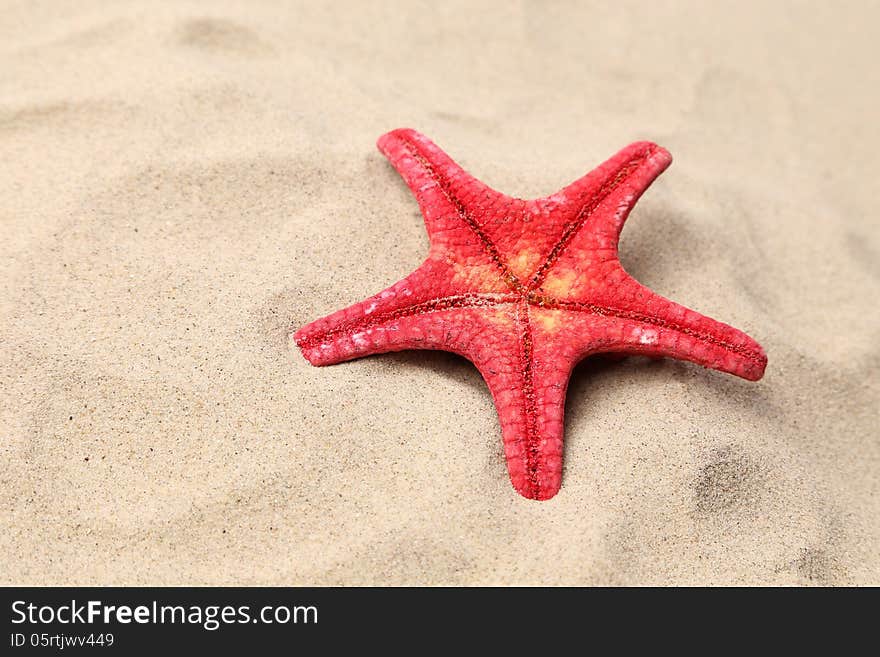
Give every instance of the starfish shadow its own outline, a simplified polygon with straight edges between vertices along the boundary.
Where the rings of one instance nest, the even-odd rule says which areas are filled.
[[[591,389],[598,384],[603,377],[621,375],[626,371],[629,379],[638,378],[633,383],[633,390],[650,379],[666,381],[675,380],[688,380],[694,388],[699,388],[700,393],[712,397],[714,403],[730,408],[764,421],[782,417],[782,410],[764,386],[758,386],[693,364],[665,358],[654,358],[615,354],[597,354],[581,361],[572,372],[567,393],[565,417],[569,418],[574,416],[570,409],[579,408],[588,403]]]
[[[572,417],[571,409],[580,408],[589,403],[590,390],[607,377],[620,379],[625,372],[641,381],[633,382],[633,390],[642,382],[652,378],[665,381],[672,379],[687,379],[704,394],[713,397],[713,402],[729,407],[733,407],[763,419],[780,417],[779,408],[764,386],[758,386],[691,364],[663,358],[652,358],[610,353],[593,355],[581,361],[572,372],[567,392],[565,418]],[[450,352],[413,350],[368,357],[368,360],[379,358],[401,367],[416,368],[428,373],[437,373],[457,383],[466,385],[491,399],[491,393],[476,367],[466,358]]]
[[[403,367],[414,367],[427,372],[438,373],[458,383],[463,383],[490,396],[489,391],[477,368],[467,359],[457,354],[443,351],[414,351],[403,351],[385,355],[381,357]]]

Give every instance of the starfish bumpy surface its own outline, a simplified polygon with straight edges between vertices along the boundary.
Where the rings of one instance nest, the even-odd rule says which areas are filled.
[[[399,129],[382,136],[377,144],[414,193],[423,214],[430,241],[429,257],[412,274],[379,294],[313,322],[297,331],[293,338],[310,364],[326,365],[372,354],[411,349],[432,349],[458,353],[473,362],[487,383],[498,411],[510,478],[515,489],[526,498],[545,500],[557,494],[561,484],[563,449],[563,418],[566,390],[573,367],[587,355],[609,352],[678,358],[755,381],[761,378],[768,360],[759,344],[740,331],[674,303],[644,287],[625,272],[618,259],[618,238],[626,217],[642,193],[672,161],[669,152],[650,142],[637,142],[626,147],[590,173],[549,197],[523,201],[497,192],[472,177],[426,137],[412,130]]]

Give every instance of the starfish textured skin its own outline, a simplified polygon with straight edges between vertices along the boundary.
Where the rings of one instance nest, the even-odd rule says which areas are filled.
[[[473,362],[487,383],[498,411],[510,479],[517,492],[528,498],[544,500],[554,497],[562,484],[564,397],[573,367],[586,356],[606,352],[677,358],[752,380],[761,379],[768,359],[760,345],[742,332],[661,297],[626,274],[617,257],[620,229],[639,197],[672,160],[668,151],[650,142],[632,143],[585,176],[549,197],[526,201],[501,194],[472,177],[426,137],[410,129],[399,129],[381,136],[377,145],[413,191],[423,213],[430,242],[428,258],[412,274],[377,295],[304,326],[292,337],[312,365],[328,365],[367,355],[411,349],[443,350],[459,354]]]

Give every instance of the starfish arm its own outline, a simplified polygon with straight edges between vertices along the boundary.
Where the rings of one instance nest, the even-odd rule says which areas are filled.
[[[618,267],[618,276],[613,283],[614,294],[597,297],[588,302],[564,301],[559,303],[559,308],[598,315],[605,320],[605,328],[593,329],[585,351],[589,353],[604,352],[615,352],[667,357],[693,362],[702,366],[732,374],[750,380],[762,378],[768,360],[760,344],[743,332],[728,325],[703,315],[665,298],[637,282]]]
[[[470,208],[477,207],[483,216],[495,206],[504,207],[510,201],[508,197],[492,189],[469,174],[429,139],[415,130],[407,129],[397,129],[380,137],[377,146],[403,178],[418,201],[432,245],[437,242],[443,243],[448,233],[460,233],[462,228],[466,228],[477,237],[480,247],[491,257],[500,261],[500,255],[478,219],[472,215]]]
[[[472,345],[467,356],[479,369],[491,392],[498,413],[509,476],[513,486],[523,497],[544,501],[554,496],[560,489],[562,474],[565,395],[573,361],[558,355],[550,345],[534,315],[535,310],[521,301],[509,309],[510,330],[499,332],[497,324],[486,341]]]
[[[643,316],[636,315],[637,326],[623,336],[623,350],[633,353],[644,353],[693,362],[704,367],[732,374],[753,381],[762,379],[767,363],[767,357],[762,347],[751,337],[739,330],[654,294],[649,305],[650,313]]]
[[[376,295],[310,323],[297,331],[293,336],[294,341],[310,363],[317,366],[333,364],[368,355],[408,349],[438,349],[459,352],[457,337],[460,332],[450,325],[452,311],[463,309],[485,309],[511,302],[512,295],[463,291],[439,284],[432,273],[440,265],[429,259],[411,275]]]
[[[621,230],[630,212],[640,197],[655,179],[668,167],[672,160],[668,151],[650,142],[636,142],[624,148],[590,173],[566,187],[548,200],[557,200],[569,215],[561,236],[541,266],[536,270],[529,287],[533,290],[542,284],[552,268],[557,264],[564,269],[570,268],[578,261],[580,253],[588,249],[591,253],[602,252],[616,254]]]

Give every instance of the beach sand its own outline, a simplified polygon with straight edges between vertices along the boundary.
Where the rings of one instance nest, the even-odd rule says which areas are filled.
[[[0,582],[7,584],[880,584],[880,383],[880,227],[875,202],[879,158],[877,4],[699,3],[570,3],[422,3],[367,10],[355,1],[316,7],[275,2],[105,3],[7,2],[0,20],[0,218],[2,222],[0,326]],[[374,148],[377,136],[404,125],[424,132],[479,178],[512,196],[535,197],[555,192],[633,140],[650,139],[670,149],[676,161],[643,197],[623,232],[620,260],[635,277],[662,294],[752,334],[769,352],[767,375],[757,384],[671,360],[588,360],[576,369],[568,395],[563,489],[548,503],[525,500],[509,484],[494,404],[476,369],[461,357],[435,352],[405,352],[324,368],[312,368],[289,342],[289,330],[385,288],[423,261],[428,244],[418,207],[401,179]]]

